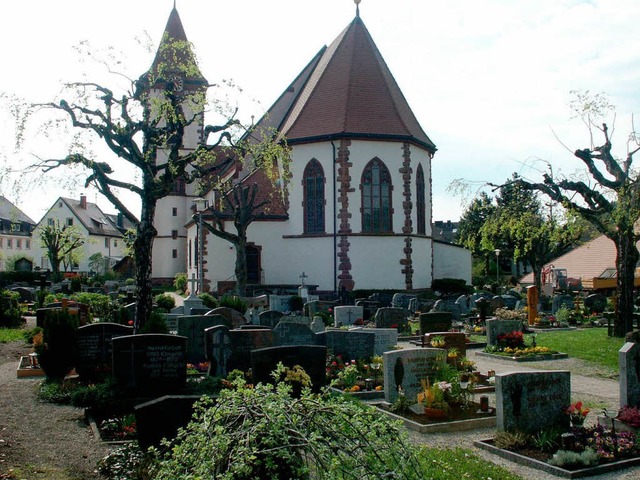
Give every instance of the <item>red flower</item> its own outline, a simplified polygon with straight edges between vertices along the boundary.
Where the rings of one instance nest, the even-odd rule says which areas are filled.
[[[128,323],[128,325],[133,326],[133,322],[134,324],[133,320],[129,320]]]

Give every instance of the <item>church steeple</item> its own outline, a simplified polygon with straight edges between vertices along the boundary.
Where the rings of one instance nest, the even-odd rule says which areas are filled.
[[[146,84],[154,85],[179,75],[185,86],[194,85],[202,86],[208,83],[200,71],[197,62],[196,57],[188,40],[174,1],[174,5],[168,20],[151,68],[141,78]]]

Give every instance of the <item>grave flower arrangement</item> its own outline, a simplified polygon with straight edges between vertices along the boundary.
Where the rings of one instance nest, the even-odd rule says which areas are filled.
[[[586,417],[590,411],[589,407],[583,406],[583,402],[580,401],[573,403],[565,409],[565,413],[570,417],[571,424],[575,426],[582,426],[584,423]]]
[[[620,409],[616,417],[616,419],[634,428],[640,428],[640,409],[633,407],[625,406]]]
[[[556,351],[536,344],[535,335],[531,335],[531,346],[525,344],[524,335],[521,331],[514,331],[497,335],[497,345],[493,346],[488,346],[483,350],[488,353],[512,357],[520,357],[542,355],[559,353]]]
[[[340,355],[328,355],[326,365],[326,375],[327,383],[333,387],[344,391],[355,392],[371,389],[382,391],[383,373],[382,367],[383,361],[382,356],[375,356],[370,363],[362,361],[353,360],[345,362]]]
[[[195,364],[187,363],[187,374],[189,374],[193,375],[197,374],[208,373],[207,372],[209,368],[209,362],[202,362]]]
[[[107,419],[101,422],[99,428],[100,434],[103,440],[109,441],[130,440],[135,439],[137,434],[135,417],[132,413],[127,415]]]

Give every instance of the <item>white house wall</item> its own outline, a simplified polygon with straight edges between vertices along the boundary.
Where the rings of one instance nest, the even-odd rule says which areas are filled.
[[[438,279],[445,278],[455,278],[465,280],[469,286],[472,280],[471,275],[472,266],[471,251],[458,246],[439,242],[434,242],[434,278]]]

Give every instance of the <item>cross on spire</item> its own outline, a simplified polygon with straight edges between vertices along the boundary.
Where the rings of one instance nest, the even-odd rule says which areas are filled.
[[[359,9],[359,5],[361,1],[362,0],[354,0],[354,2],[356,6],[356,17],[359,17],[360,15]]]
[[[308,275],[304,274],[306,273],[304,272],[303,271],[299,278],[301,278],[301,285],[303,286],[305,285],[304,280],[306,278],[308,278]]]

